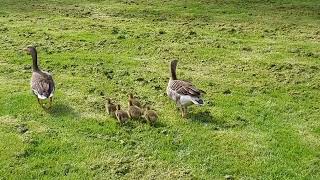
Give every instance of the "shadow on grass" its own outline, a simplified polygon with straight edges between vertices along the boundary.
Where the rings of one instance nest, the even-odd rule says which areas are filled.
[[[73,108],[71,106],[64,104],[60,104],[60,103],[58,104],[54,104],[52,108],[49,110],[48,111],[49,114],[54,117],[78,117],[79,115],[79,114],[75,112]]]
[[[118,124],[119,126],[127,128],[132,129],[136,128],[142,125],[143,124],[147,125],[153,128],[157,128],[166,127],[166,126],[167,125],[162,122],[158,121],[154,124],[151,124],[146,121],[141,119],[142,120],[129,120],[129,121],[125,123],[120,125],[121,124]]]
[[[235,128],[241,128],[246,126],[250,123],[249,122],[246,118],[239,116],[235,116],[234,118],[226,120],[227,119],[221,118],[213,117],[209,111],[205,111],[203,112],[199,112],[194,114],[190,114],[189,117],[192,121],[198,122],[206,124],[210,124],[213,125],[213,129],[216,130],[223,130]]]
[[[166,127],[166,124],[160,121],[158,121],[153,125],[152,126],[152,127],[157,128]]]
[[[215,119],[214,118],[209,111],[203,111],[205,112],[200,112],[193,114],[190,113],[189,118],[190,119],[193,121],[195,121],[203,123],[214,123]]]

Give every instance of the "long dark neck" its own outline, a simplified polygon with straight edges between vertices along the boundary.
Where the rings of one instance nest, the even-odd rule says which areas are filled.
[[[39,71],[40,70],[38,66],[37,53],[37,52],[35,49],[31,51],[31,54],[33,62],[33,67],[32,65],[33,71]]]
[[[171,78],[174,80],[178,79],[177,78],[176,74],[176,70],[177,62],[176,61],[172,61],[171,64]]]

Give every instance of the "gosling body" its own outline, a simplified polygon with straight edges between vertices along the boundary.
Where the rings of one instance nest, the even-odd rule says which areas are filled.
[[[116,117],[115,113],[117,109],[117,105],[112,102],[110,98],[108,98],[107,101],[106,106],[106,110],[109,115],[113,117]]]
[[[134,97],[132,93],[130,93],[129,96],[129,101],[131,101],[133,105],[138,107],[141,108],[141,104],[138,99]]]
[[[148,122],[152,125],[153,125],[157,122],[158,118],[158,117],[157,113],[153,110],[151,110],[149,106],[147,106],[144,112],[144,117],[147,122]]]
[[[129,100],[128,105],[129,105],[128,110],[129,117],[132,119],[140,119],[143,114],[142,109],[135,105],[133,105],[132,101]]]
[[[116,108],[115,114],[117,119],[120,124],[123,124],[127,122],[129,118],[128,113],[126,111],[122,110],[121,109],[120,105],[117,105],[117,110]]]

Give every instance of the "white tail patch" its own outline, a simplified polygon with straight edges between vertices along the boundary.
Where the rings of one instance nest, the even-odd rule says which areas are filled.
[[[203,100],[197,97],[193,97],[185,95],[183,96],[181,96],[179,101],[181,105],[189,105],[193,104],[198,105],[202,105],[204,104]]]
[[[198,105],[202,105],[200,106],[204,105],[204,101],[202,99],[198,98],[191,98],[191,100],[194,104]]]
[[[42,100],[47,99],[47,97],[38,93],[37,91],[33,89],[34,90],[32,90],[35,95],[40,99]],[[54,94],[54,90],[50,95],[49,97],[52,97]]]

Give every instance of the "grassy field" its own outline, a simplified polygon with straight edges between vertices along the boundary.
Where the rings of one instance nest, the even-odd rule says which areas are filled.
[[[123,0],[115,1],[89,0],[2,0],[0,10],[0,179],[18,179],[51,178],[82,179],[92,178],[101,179],[222,179],[229,175],[236,179],[320,179],[320,4],[318,0],[284,0],[246,1],[234,0],[225,2],[221,0],[205,1],[171,1]],[[204,98],[206,105],[202,107],[191,107],[189,117],[183,120],[173,103],[167,98],[165,91],[169,76],[168,66],[171,59],[178,59],[178,77],[190,81],[207,92]],[[122,127],[105,113],[104,104],[108,96],[126,106],[128,92],[133,92],[144,102],[150,103],[159,113],[160,120],[156,127],[133,121]],[[47,112],[40,108],[30,90],[29,83],[31,75],[31,57],[21,50],[29,44],[37,45],[41,68],[53,73],[56,83],[55,103],[51,111]]]

